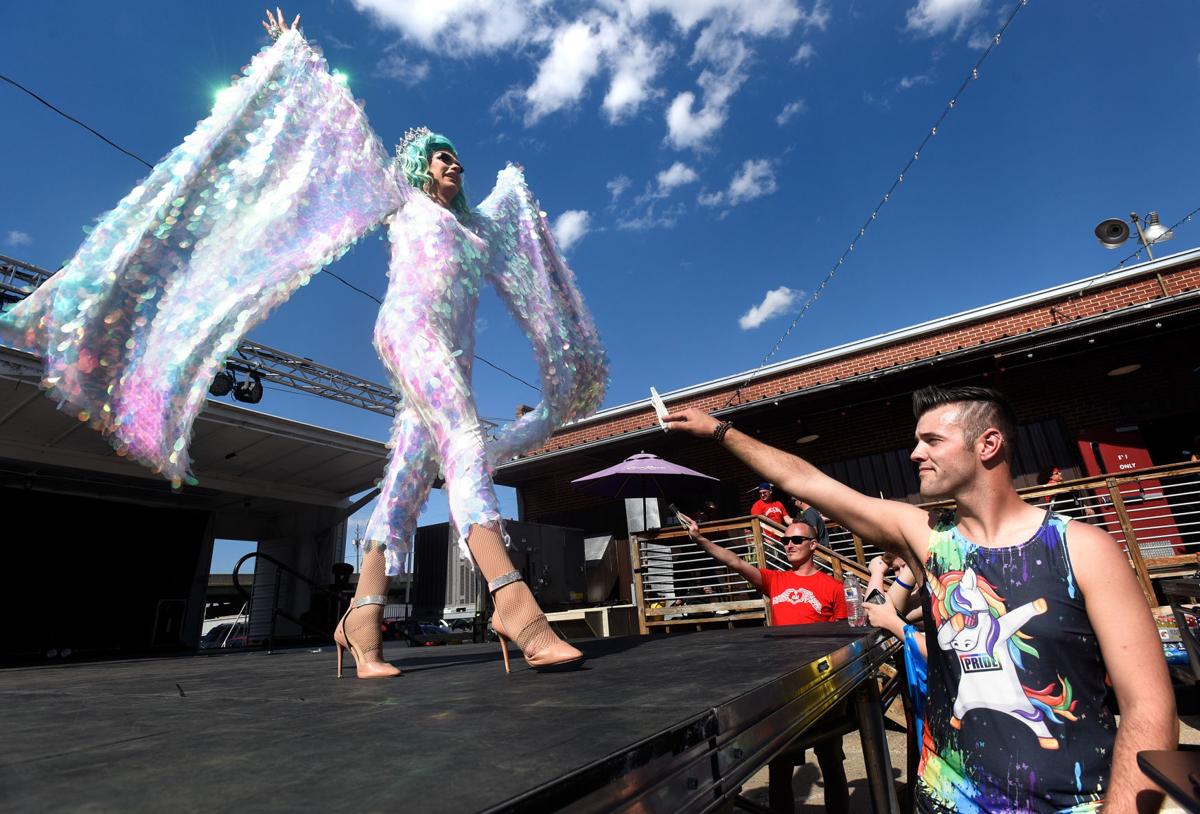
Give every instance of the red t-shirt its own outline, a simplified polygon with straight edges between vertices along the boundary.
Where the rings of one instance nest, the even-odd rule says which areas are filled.
[[[760,568],[764,593],[771,598],[773,625],[804,624],[840,620],[848,617],[842,583],[822,571],[813,575],[803,576],[794,573]]]
[[[753,504],[751,512],[752,515],[764,516],[776,523],[783,524],[784,518],[787,514],[786,510],[783,504],[778,501],[774,501],[767,503],[760,499]]]

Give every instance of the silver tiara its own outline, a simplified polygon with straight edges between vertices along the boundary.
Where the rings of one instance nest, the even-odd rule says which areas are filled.
[[[402,141],[395,146],[396,154],[398,160],[402,157],[410,144],[433,133],[428,127],[420,126],[421,127],[411,128],[405,131]]]

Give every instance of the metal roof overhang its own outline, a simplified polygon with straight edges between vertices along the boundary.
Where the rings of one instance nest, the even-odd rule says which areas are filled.
[[[713,411],[714,416],[744,415],[799,398],[808,397],[932,366],[1053,348],[1071,340],[1089,336],[1098,336],[1149,321],[1176,315],[1185,317],[1195,324],[1200,306],[1200,289],[1139,304],[964,349],[872,371],[811,387]],[[1109,283],[1115,275],[1111,273],[938,320],[789,360],[758,372],[753,378],[779,373],[930,332],[930,325],[942,330],[1038,302],[1053,301],[1102,282]],[[660,435],[663,431],[655,425],[623,434],[503,463],[496,468],[495,480],[497,484],[515,486],[562,466],[566,456],[593,455],[605,447],[633,444],[639,440]],[[742,374],[663,394],[664,400],[678,403],[739,382],[746,376]],[[1200,248],[1137,267],[1138,274],[1200,259]],[[615,417],[630,411],[649,409],[650,401],[646,400],[603,411],[576,425]],[[1125,269],[1120,271],[1121,278],[1128,276]]]
[[[173,492],[168,482],[144,467],[118,455],[102,436],[72,416],[58,410],[40,388],[41,364],[37,357],[0,346],[0,398],[0,482],[41,477],[78,484],[81,494],[123,495],[126,499],[206,508],[253,498],[257,509],[290,504],[349,508],[350,497],[371,488],[383,472],[388,450],[382,443],[210,400],[196,421],[191,450],[194,471],[201,484]]]

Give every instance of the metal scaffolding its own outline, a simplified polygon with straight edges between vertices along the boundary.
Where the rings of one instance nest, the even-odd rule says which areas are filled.
[[[244,374],[254,372],[266,383],[272,383],[388,416],[394,416],[402,396],[388,387],[287,352],[246,339],[242,341],[238,349],[226,362],[226,369]],[[0,305],[9,305],[22,300],[53,275],[52,271],[0,254]]]

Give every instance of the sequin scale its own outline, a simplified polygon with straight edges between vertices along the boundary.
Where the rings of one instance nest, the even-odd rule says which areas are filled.
[[[4,339],[43,358],[45,388],[63,407],[107,436],[119,455],[128,455],[175,482],[193,482],[188,451],[193,425],[213,377],[246,333],[399,204],[393,175],[382,171],[387,155],[356,100],[327,71],[325,60],[292,31],[258,55],[233,84],[220,93],[211,114],[110,212],[100,218],[75,256],[55,276],[0,319]]]
[[[390,282],[375,328],[375,346],[403,397],[388,444],[392,451],[368,530],[368,542],[387,546],[388,574],[395,574],[432,483],[444,474],[454,525],[463,539],[471,525],[500,518],[491,475],[495,464],[540,444],[562,423],[594,412],[603,397],[608,367],[595,325],[519,167],[500,171],[494,192],[462,221],[399,178],[358,103],[299,32],[291,31],[256,56],[240,78],[220,94],[212,113],[94,228],[74,258],[55,276],[0,319],[0,339],[43,357],[47,394],[107,437],[119,454],[130,456],[175,482],[193,482],[188,451],[193,425],[213,377],[247,332],[362,235],[389,217]],[[474,317],[481,285],[493,284],[535,348],[544,400],[486,444],[470,388]]]

